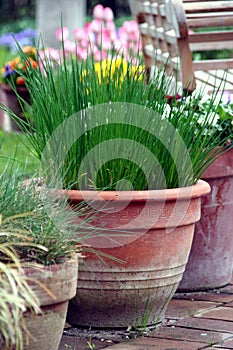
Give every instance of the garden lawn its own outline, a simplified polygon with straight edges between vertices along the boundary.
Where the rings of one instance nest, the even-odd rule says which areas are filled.
[[[30,149],[29,142],[24,134],[20,133],[9,133],[11,132],[6,133],[0,130],[0,174],[8,167],[9,170],[12,167],[17,168],[21,173],[24,172],[28,174],[29,176],[35,174],[39,168],[39,162],[35,155],[34,155]]]
[[[4,67],[5,63],[10,60],[13,56],[14,55],[10,53],[10,51],[0,46],[0,68]]]

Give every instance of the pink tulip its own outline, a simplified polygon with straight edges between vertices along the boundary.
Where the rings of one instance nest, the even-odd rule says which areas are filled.
[[[60,62],[60,55],[59,51],[52,48],[47,48],[43,50],[41,50],[39,51],[39,55],[41,60],[44,61],[45,59],[49,59],[56,60],[54,61]]]
[[[98,51],[94,52],[94,61],[100,61],[106,59],[107,55],[108,54],[104,51],[96,50]]]
[[[90,32],[91,28],[91,22],[86,22],[84,26],[84,28],[86,32]]]
[[[62,42],[62,40],[64,40],[68,39],[69,35],[69,29],[66,27],[62,27],[64,28],[60,28],[56,30],[56,37],[58,41]]]
[[[121,50],[122,50],[123,46],[121,41],[120,40],[116,40],[114,43],[114,47],[117,52]]]
[[[135,57],[131,60],[132,65],[136,66],[140,66],[141,63],[139,59]]]
[[[120,58],[122,58],[123,55],[124,59],[124,60],[129,61],[131,56],[130,55],[127,50],[127,49],[122,47],[117,53],[117,57]]]
[[[82,60],[86,60],[88,56],[88,52],[87,49],[84,49],[79,46],[77,48],[77,52],[76,50],[78,58]]]
[[[138,41],[134,43],[133,48],[133,52],[137,54],[142,48],[142,44],[140,40],[138,40]]]
[[[128,33],[132,32],[131,31],[131,26],[130,21],[125,21],[123,25],[124,30]]]
[[[122,43],[124,43],[128,41],[128,34],[124,26],[120,27],[118,32],[119,34],[119,38]]]
[[[104,8],[104,19],[107,21],[113,21],[114,17],[112,9],[108,7]]]
[[[96,19],[92,21],[91,25],[91,29],[94,33],[98,33],[101,32],[101,31],[104,26],[104,24],[102,20],[101,20]]]
[[[104,12],[104,7],[100,4],[99,4],[95,6],[93,10],[93,16],[94,18],[99,20],[103,20],[104,18],[105,13]]]
[[[139,32],[139,30],[137,22],[135,20],[131,20],[130,22],[129,20],[131,31],[132,32]]]
[[[104,8],[100,3],[93,8],[93,20],[85,24],[84,28],[76,28],[73,33],[75,41],[74,42],[68,41],[69,32],[68,28],[64,27],[56,31],[57,39],[60,41],[64,40],[64,44],[66,53],[75,52],[77,51],[78,58],[85,60],[91,53],[94,57],[94,60],[99,61],[106,58],[108,51],[114,48],[116,55],[124,55],[125,60],[132,59],[140,51],[142,50],[142,43],[140,39],[140,34],[137,22],[133,20],[129,21],[125,21],[118,31],[116,31],[113,12],[109,7]]]
[[[89,51],[92,55],[93,54],[97,51],[99,50],[97,46],[96,47],[95,42],[94,44],[93,42],[89,44]]]
[[[115,29],[114,31],[110,31],[110,39],[113,43],[114,42],[117,40],[117,35]]]
[[[65,41],[64,42],[64,50],[67,52],[74,52],[76,47],[75,43],[73,41],[67,40]]]
[[[112,44],[109,31],[105,28],[104,28],[101,33],[98,34],[96,40],[97,45],[102,49],[108,51],[106,50],[110,50],[112,48]]]
[[[106,23],[106,28],[110,31],[115,31],[115,22],[114,24],[113,20],[107,20]]]
[[[84,28],[75,28],[73,32],[74,36],[75,39],[79,41],[85,39],[86,41],[87,37],[87,34]]]
[[[89,45],[89,40],[84,39],[80,41],[80,45],[82,48],[86,48],[87,49]]]

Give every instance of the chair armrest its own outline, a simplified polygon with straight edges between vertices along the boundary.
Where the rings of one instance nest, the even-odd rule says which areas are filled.
[[[188,26],[187,22],[186,15],[183,5],[182,0],[171,0],[173,5],[176,16],[177,21],[179,29],[180,37],[180,38],[184,38],[183,39],[188,37]]]

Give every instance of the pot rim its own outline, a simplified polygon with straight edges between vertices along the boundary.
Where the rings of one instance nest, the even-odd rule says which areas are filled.
[[[170,189],[152,190],[130,191],[105,191],[83,190],[64,190],[62,191],[64,195],[68,195],[69,200],[87,200],[112,201],[129,200],[129,198],[134,201],[152,200],[155,201],[163,201],[178,200],[176,199],[182,200],[199,197],[208,194],[211,190],[210,185],[206,181],[202,180],[198,180],[197,183],[191,186]]]
[[[14,89],[9,84],[0,82],[0,87],[2,90],[10,92],[14,92]],[[28,88],[27,90],[26,86],[15,85],[16,90],[19,92],[28,92]]]

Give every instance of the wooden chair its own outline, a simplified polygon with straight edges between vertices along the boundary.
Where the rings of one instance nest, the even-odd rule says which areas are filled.
[[[233,0],[228,0],[224,1],[220,0],[207,0],[203,1],[195,0],[129,0],[130,4],[131,10],[138,22],[142,38],[144,59],[147,68],[152,67],[156,63],[157,67],[166,64],[168,74],[175,74],[177,78],[182,84],[184,90],[192,91],[204,82],[209,92],[218,89],[222,79],[224,78],[225,82],[224,90],[233,91]],[[205,60],[194,60],[194,52],[207,52],[212,54],[225,49],[230,53],[230,58],[225,59],[217,58],[218,59],[209,58]]]

